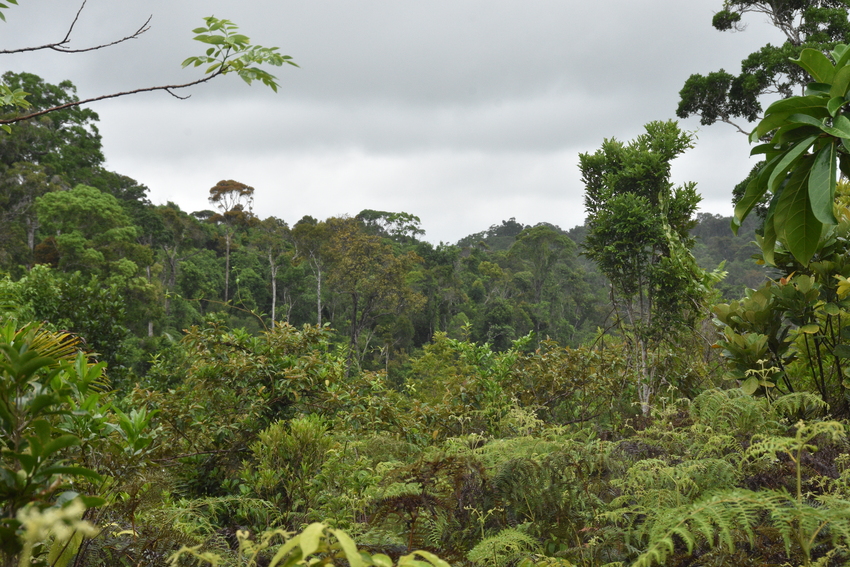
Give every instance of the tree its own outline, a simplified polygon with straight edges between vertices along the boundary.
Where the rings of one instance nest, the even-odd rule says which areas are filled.
[[[115,273],[128,277],[135,275],[145,260],[150,261],[143,249],[147,248],[135,243],[136,229],[117,199],[92,187],[79,185],[69,191],[54,191],[37,198],[36,205],[41,230],[49,234],[58,255],[58,266],[65,271],[71,272],[77,270],[106,276]]]
[[[11,124],[98,101],[145,92],[164,91],[178,98],[174,91],[207,82],[218,76],[236,72],[248,85],[257,80],[276,91],[279,86],[275,77],[257,66],[264,64],[279,66],[286,64],[297,66],[289,56],[279,54],[277,47],[267,48],[251,44],[249,37],[238,33],[238,27],[228,20],[211,17],[204,18],[205,26],[194,29],[194,39],[209,46],[204,55],[187,58],[182,65],[196,67],[205,66],[205,77],[186,83],[148,87],[93,97],[83,100],[76,99],[46,108],[37,108],[23,114],[0,118],[0,126],[9,133]],[[36,46],[5,50],[0,53],[9,54],[41,50],[51,50],[63,53],[77,53],[101,49],[139,37],[148,29],[149,19],[134,33],[112,42],[81,49],[72,49],[67,47],[76,24],[86,4],[84,0],[64,38],[57,42]],[[0,83],[0,101],[5,106],[14,106],[20,109],[33,107],[28,98],[29,93],[21,87]],[[8,8],[6,4],[0,4],[0,10]]]
[[[360,343],[363,332],[371,328],[378,317],[397,315],[404,309],[418,305],[424,298],[415,293],[405,281],[407,274],[413,265],[422,260],[413,253],[395,255],[391,246],[381,241],[379,237],[366,234],[356,218],[331,218],[326,221],[329,237],[327,251],[330,267],[328,282],[338,292],[348,297],[350,312],[348,369],[352,367],[354,360],[361,361],[369,337]]]
[[[700,199],[692,182],[674,189],[670,179],[671,161],[692,146],[692,136],[680,130],[674,121],[647,123],[646,132],[627,145],[614,139],[604,141],[601,149],[592,154],[580,154],[580,168],[586,189],[585,200],[588,232],[584,246],[586,255],[596,262],[611,283],[611,298],[617,310],[618,325],[623,332],[632,337],[642,382],[639,386],[640,400],[645,413],[658,386],[656,367],[649,358],[656,346],[675,337],[675,330],[690,327],[701,313],[705,296],[704,275],[691,256],[689,231],[695,224],[693,217]]]
[[[325,254],[328,235],[326,223],[320,223],[312,217],[304,216],[292,229],[291,236],[295,245],[295,255],[292,259],[296,262],[307,261],[316,278],[316,325],[322,327],[322,280],[326,261]]]
[[[519,234],[508,252],[508,257],[519,262],[528,269],[526,273],[531,274],[529,280],[531,295],[531,301],[529,306],[534,324],[534,330],[539,341],[541,332],[546,327],[555,326],[552,320],[553,302],[565,302],[568,298],[567,290],[559,286],[555,294],[544,297],[544,289],[547,283],[556,278],[562,278],[568,273],[574,273],[578,270],[575,261],[575,243],[568,237],[552,226],[540,224],[532,228],[527,228]],[[556,269],[561,263],[561,270],[557,274]]]
[[[274,328],[276,319],[277,289],[277,279],[278,271],[283,260],[289,256],[291,251],[291,245],[288,240],[290,232],[286,223],[281,219],[274,217],[268,217],[259,223],[255,231],[255,243],[267,257],[269,264],[271,288],[271,327]]]
[[[369,233],[390,238],[398,242],[407,243],[415,243],[420,236],[424,235],[425,231],[420,227],[420,218],[407,212],[396,213],[366,209],[357,214],[356,218],[362,222]]]
[[[849,0],[725,0],[723,9],[715,14],[712,25],[720,31],[743,31],[742,16],[747,13],[755,13],[767,16],[769,22],[785,35],[786,41],[778,47],[768,44],[742,61],[741,75],[735,76],[723,70],[704,75],[694,74],[688,79],[681,91],[677,115],[682,118],[698,114],[702,125],[710,125],[719,120],[730,124],[743,133],[748,133],[734,120],[741,118],[748,122],[757,121],[762,110],[760,97],[767,94],[778,94],[786,98],[805,85],[807,78],[800,68],[790,62],[808,48],[826,52],[839,43],[845,43],[850,39]]]
[[[223,226],[226,246],[225,257],[225,279],[224,302],[228,302],[229,296],[230,256],[233,238],[237,228],[247,226],[252,222],[253,216],[252,209],[254,188],[233,180],[221,180],[210,191],[209,202],[217,207],[221,212],[210,217],[208,221]]]
[[[16,261],[22,264],[31,264],[35,243],[36,232],[39,226],[35,204],[37,197],[60,188],[57,184],[53,183],[45,172],[44,167],[26,162],[20,162],[7,169],[0,178],[0,242],[0,264],[10,267]]]
[[[33,119],[20,122],[13,131],[0,138],[0,162],[8,167],[21,161],[44,166],[49,176],[61,175],[69,185],[74,186],[80,183],[91,184],[94,175],[104,163],[101,139],[96,123],[100,119],[92,109],[71,106]],[[6,72],[2,77],[4,83],[27,92],[31,110],[35,111],[62,106],[77,100],[76,87],[69,81],[63,81],[57,85],[49,84],[35,74]],[[13,105],[4,105],[0,118],[10,118],[18,116],[18,110]]]

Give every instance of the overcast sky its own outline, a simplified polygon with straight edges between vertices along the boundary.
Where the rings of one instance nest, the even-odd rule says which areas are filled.
[[[689,75],[724,69],[737,74],[742,59],[766,43],[782,39],[760,16],[750,17],[745,33],[720,33],[711,27],[712,14],[721,8],[722,0],[439,0],[421,1],[399,0],[89,0],[73,33],[71,47],[80,48],[128,35],[152,15],[151,29],[137,40],[81,56],[48,52],[6,56],[4,69],[36,73],[52,84],[70,78],[81,98],[198,78],[200,70],[179,68],[184,58],[204,52],[190,32],[209,14],[232,20],[257,44],[278,47],[301,67],[270,68],[282,85],[277,95],[259,83],[249,87],[234,75],[191,89],[191,98],[182,102],[160,91],[96,104],[108,167],[148,186],[153,203],[175,202],[188,212],[207,208],[208,189],[221,179],[235,179],[255,187],[255,212],[262,217],[274,215],[292,224],[306,214],[322,219],[369,209],[407,212],[420,216],[427,240],[451,242],[512,217],[527,225],[544,221],[568,228],[584,222],[583,190],[577,165],[579,152],[594,152],[605,138],[633,139],[648,121],[674,118],[679,91]],[[730,190],[752,167],[747,139],[726,124],[701,128],[695,118],[680,123],[698,134],[697,146],[674,163],[674,182],[697,181],[705,211],[731,215]],[[0,25],[0,49],[56,42],[64,35],[80,4],[72,0],[23,0],[5,12],[8,22]]]

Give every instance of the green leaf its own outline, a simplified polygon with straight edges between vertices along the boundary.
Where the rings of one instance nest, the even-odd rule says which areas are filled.
[[[835,68],[839,70],[843,68],[850,60],[850,50],[847,45],[841,44],[837,44],[831,53],[835,62]]]
[[[750,141],[755,142],[770,132],[785,124],[788,117],[794,114],[808,114],[816,118],[825,118],[830,116],[826,106],[826,100],[821,96],[803,96],[779,100],[770,105],[766,111],[763,119],[756,127],[750,135]]]
[[[84,477],[96,482],[99,482],[103,480],[99,474],[92,470],[83,467],[71,466],[52,466],[40,470],[39,475],[49,475],[66,474]]]
[[[832,350],[833,355],[839,358],[850,358],[850,345],[840,344],[835,346]]]
[[[820,128],[822,128],[824,125],[823,121],[813,117],[807,114],[801,113],[795,113],[787,117],[787,121],[791,123],[798,124],[806,124]]]
[[[842,98],[847,94],[848,88],[850,85],[850,66],[845,66],[838,70],[835,75],[832,86],[829,93],[831,97],[838,97]]]
[[[427,551],[422,550],[414,551],[412,555],[419,555],[424,558],[435,567],[450,567],[449,563],[443,560],[434,554]]]
[[[843,107],[846,102],[843,95],[837,96],[830,99],[827,105],[827,109],[831,116],[835,117],[838,111]],[[850,70],[850,67],[845,68]]]
[[[774,223],[773,215],[769,214],[766,219],[764,225],[764,233],[761,239],[761,248],[764,261],[769,265],[775,265],[775,259],[774,254],[777,237]]]
[[[285,558],[298,546],[300,539],[300,535],[290,539],[278,549],[269,564],[274,567],[281,565],[281,561]],[[289,557],[285,565],[295,564],[297,561],[297,557]],[[296,552],[292,554],[300,556],[300,553]],[[296,562],[292,560],[296,558]]]
[[[299,545],[302,551],[303,557],[306,558],[316,552],[319,548],[320,543],[324,535],[325,526],[323,524],[316,522],[306,527],[299,536]]]
[[[787,182],[777,203],[774,215],[774,222],[777,235],[794,257],[803,265],[807,265],[817,249],[823,225],[814,215],[809,202],[808,189],[808,180],[811,168],[811,159],[804,159],[797,167]]]
[[[351,567],[366,567],[354,541],[343,531],[332,529],[331,532],[335,535],[344,554],[346,559]]]
[[[805,92],[806,96],[812,95],[817,96],[828,96],[830,92],[832,85],[827,83],[811,82],[806,85]]]
[[[832,83],[835,72],[835,67],[831,61],[820,51],[815,49],[807,48],[801,52],[799,59],[791,61],[806,70],[817,82],[826,83]]]
[[[821,331],[819,325],[815,324],[811,324],[801,327],[800,330],[801,332],[807,334],[816,334]]]
[[[45,458],[51,455],[57,451],[72,446],[80,445],[80,439],[74,435],[67,434],[56,438],[45,444],[43,448],[42,447],[41,457]]]
[[[375,566],[376,567],[393,567],[393,562],[391,558],[386,555],[381,553],[377,553],[372,556],[372,560]]]
[[[758,389],[759,385],[759,381],[757,377],[752,376],[744,380],[741,384],[741,390],[748,395],[752,395]]]
[[[767,179],[779,161],[780,156],[776,156],[763,165],[756,176],[747,185],[744,196],[739,201],[735,208],[732,223],[732,229],[735,234],[743,221],[768,190]]]
[[[808,183],[809,197],[813,213],[818,220],[825,224],[838,224],[833,214],[834,204],[834,196],[837,178],[837,151],[836,144],[830,143],[822,148],[815,157]]]
[[[785,152],[773,170],[767,184],[768,189],[775,190],[776,186],[782,181],[787,173],[817,139],[817,135],[806,138]]]

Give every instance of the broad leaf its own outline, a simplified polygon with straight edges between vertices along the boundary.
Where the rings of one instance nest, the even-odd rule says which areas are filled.
[[[837,172],[836,157],[836,143],[830,143],[820,150],[816,156],[810,174],[808,186],[809,197],[813,213],[818,220],[825,224],[837,224],[833,211]]]
[[[835,117],[838,111],[843,107],[846,102],[843,95],[839,96],[836,96],[830,99],[827,105],[827,109],[831,116]],[[850,66],[846,69],[850,70]]]
[[[816,140],[818,136],[809,136],[784,153],[773,170],[767,184],[769,189],[774,190],[780,181],[782,181],[788,172]]]
[[[822,224],[815,216],[810,206],[808,194],[808,182],[812,159],[803,159],[792,174],[785,187],[776,205],[776,209],[773,216],[776,234],[793,256],[803,265],[807,265],[817,249],[822,229]]]
[[[837,71],[834,78],[832,86],[829,93],[830,97],[838,97],[843,98],[847,93],[848,87],[850,87],[850,66],[845,66]]]
[[[835,72],[835,66],[821,51],[809,48],[802,51],[799,59],[792,61],[800,66],[808,72],[817,82],[826,83],[832,83]]]

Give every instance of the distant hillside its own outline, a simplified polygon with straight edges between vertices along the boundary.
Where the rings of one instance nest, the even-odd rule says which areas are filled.
[[[728,274],[725,280],[718,286],[725,299],[731,300],[743,297],[745,289],[758,287],[764,282],[768,272],[766,268],[757,264],[752,257],[758,250],[755,240],[755,231],[759,222],[757,215],[752,215],[746,219],[737,236],[733,234],[730,228],[731,218],[707,213],[698,213],[697,218],[698,223],[691,233],[697,240],[692,250],[696,260],[703,269],[714,270],[721,262],[726,261],[724,269]],[[513,218],[491,226],[488,230],[475,233],[460,239],[456,245],[462,248],[480,247],[491,252],[504,251],[508,250],[522,230],[533,225],[524,225]],[[588,229],[583,225],[576,226],[566,231],[554,225],[548,225],[572,239],[580,251]],[[589,272],[595,272],[596,268],[593,262],[581,255],[579,261],[581,266]]]
[[[698,213],[698,225],[691,232],[697,241],[692,250],[695,258],[702,269],[711,270],[716,269],[723,260],[727,261],[724,268],[728,273],[726,279],[718,286],[725,298],[731,300],[743,297],[745,289],[759,288],[768,276],[768,269],[757,264],[752,257],[759,251],[755,241],[755,231],[760,221],[756,215],[749,215],[736,235],[730,229],[731,218],[707,213]]]

